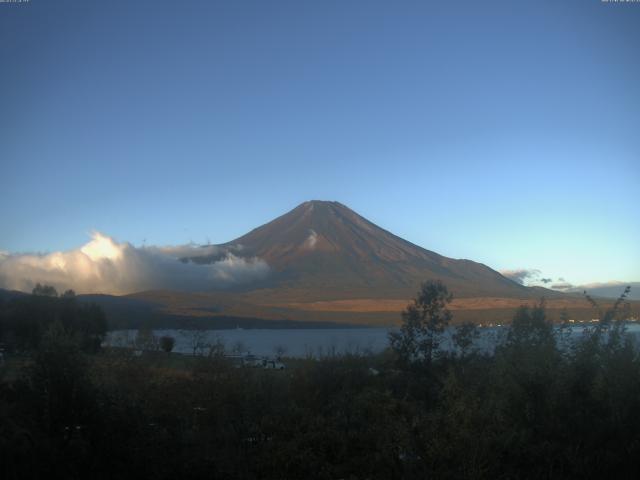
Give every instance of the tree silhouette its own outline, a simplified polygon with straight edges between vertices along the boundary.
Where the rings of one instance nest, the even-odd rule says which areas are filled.
[[[469,352],[475,340],[479,337],[479,333],[477,325],[472,322],[466,322],[457,326],[452,337],[454,343],[458,349],[461,358],[465,358]]]
[[[439,346],[441,334],[448,325],[451,319],[451,312],[445,307],[452,301],[452,296],[445,285],[439,280],[423,282],[416,298],[406,308],[402,314],[403,323],[399,332],[390,332],[389,338],[392,349],[397,353],[401,362],[406,365],[417,362],[431,363]]]
[[[174,338],[170,336],[161,336],[159,342],[160,340],[160,346],[162,350],[168,354],[172,351],[175,345],[175,338]]]
[[[43,285],[38,282],[32,291],[33,296],[34,295],[36,296],[55,297],[59,296],[56,290],[53,286],[47,285]]]

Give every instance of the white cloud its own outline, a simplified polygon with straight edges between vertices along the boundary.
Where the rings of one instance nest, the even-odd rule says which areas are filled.
[[[607,281],[609,282],[597,282],[580,285],[579,289],[580,288],[588,289],[591,288],[612,287],[619,286],[623,286],[623,287],[629,284],[631,282],[611,281]]]
[[[624,282],[618,281],[596,282],[584,284],[576,285],[566,281],[563,277],[559,278],[559,282],[555,283],[551,286],[552,289],[568,291],[580,291],[598,289],[603,289],[613,287],[620,287],[624,288],[628,285],[638,283],[636,282]]]
[[[520,284],[524,285],[525,281],[529,280],[529,281],[537,279],[541,274],[540,270],[536,269],[514,269],[512,270],[505,270],[499,271],[502,275]]]
[[[268,276],[269,267],[263,260],[256,258],[247,259],[238,257],[216,246],[203,246],[189,245],[162,247],[135,247],[127,242],[119,242],[108,236],[95,232],[88,243],[75,250],[45,254],[10,254],[3,252],[0,256],[0,287],[30,292],[37,282],[52,285],[60,291],[71,288],[80,293],[99,293],[122,294],[154,289],[204,290],[248,283]],[[179,259],[220,254],[222,259],[206,264],[179,261]]]
[[[555,283],[551,285],[551,288],[557,290],[564,291],[568,291],[573,289],[576,288],[574,285],[568,282],[564,281],[564,282]]]

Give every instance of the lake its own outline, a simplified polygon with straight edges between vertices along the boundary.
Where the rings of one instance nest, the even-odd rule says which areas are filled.
[[[321,357],[330,355],[351,353],[352,354],[379,353],[388,346],[388,334],[391,329],[385,328],[347,328],[335,329],[238,329],[194,331],[186,330],[154,330],[154,336],[170,336],[176,339],[174,353],[192,354],[194,344],[201,344],[200,352],[208,351],[208,346],[220,342],[224,345],[227,352],[234,351],[262,356],[275,356],[277,351],[288,357]],[[480,335],[475,347],[482,351],[489,352],[508,331],[507,327],[487,327],[479,329]],[[138,330],[118,330],[109,332],[105,341],[106,345],[119,347],[132,346]],[[451,336],[453,330],[449,328],[442,337],[441,349],[453,352],[454,348]],[[640,324],[630,323],[627,327],[628,333],[633,336],[637,343],[640,338]],[[571,338],[578,338],[587,324],[576,324],[571,329]]]

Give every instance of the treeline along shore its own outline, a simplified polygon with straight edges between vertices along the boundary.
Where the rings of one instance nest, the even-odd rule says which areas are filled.
[[[31,295],[0,301],[0,478],[7,480],[53,478],[78,479],[182,479],[215,478],[228,479],[599,478],[638,478],[640,467],[640,352],[626,332],[625,292],[611,308],[601,309],[595,300],[589,299],[600,321],[585,326],[583,334],[566,348],[567,317],[558,329],[547,318],[544,302],[518,309],[492,353],[477,349],[478,330],[471,322],[455,326],[455,350],[440,349],[441,336],[452,320],[448,288],[439,282],[427,282],[403,312],[401,328],[390,335],[389,348],[380,354],[344,354],[315,359],[288,359],[286,370],[239,368],[226,356],[224,344],[198,356],[172,355],[170,341],[163,341],[163,350],[136,356],[131,349],[101,347],[108,321],[99,307],[78,302],[72,291],[60,294],[42,285]]]

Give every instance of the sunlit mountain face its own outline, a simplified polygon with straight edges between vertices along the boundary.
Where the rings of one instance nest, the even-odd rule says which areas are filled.
[[[310,201],[304,203],[282,216],[226,244],[220,245],[220,249],[244,258],[259,258],[267,263],[271,270],[268,281],[261,286],[316,289],[320,297],[350,295],[355,292],[396,294],[402,297],[416,289],[420,282],[430,279],[441,279],[459,296],[489,295],[526,296],[529,290],[486,266],[469,260],[454,260],[417,246],[379,227],[338,202]],[[220,260],[220,252],[192,258],[194,262],[206,264]]]

